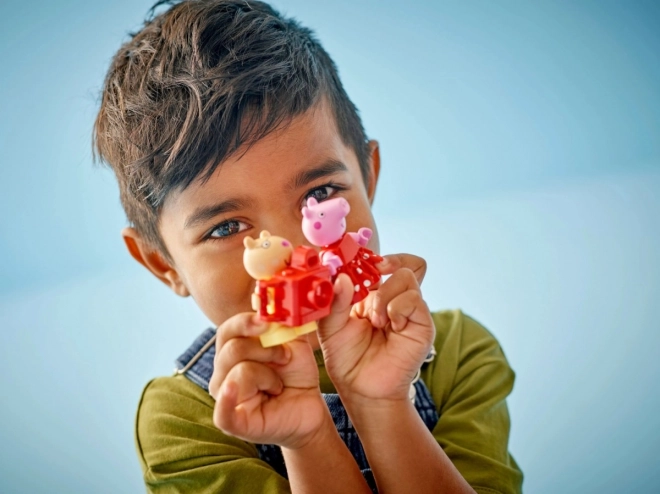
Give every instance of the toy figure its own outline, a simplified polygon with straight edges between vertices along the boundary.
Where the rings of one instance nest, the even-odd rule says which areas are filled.
[[[319,203],[315,198],[308,198],[306,206],[301,209],[303,214],[302,227],[304,235],[311,244],[321,247],[321,260],[322,264],[329,267],[334,280],[339,273],[345,273],[351,278],[354,288],[353,304],[363,300],[367,295],[370,287],[378,283],[380,279],[380,273],[374,265],[384,259],[365,247],[372,235],[371,229],[364,227],[359,229],[357,233],[353,232],[345,233],[346,227],[346,217],[351,209],[345,198],[338,198],[332,199]]]
[[[259,290],[260,282],[268,280],[278,272],[286,268],[289,263],[293,250],[291,243],[282,237],[271,236],[269,232],[265,230],[260,233],[258,240],[246,235],[243,242],[245,247],[243,259],[244,266],[249,275],[257,280],[257,285],[251,299],[252,310],[258,311],[265,305],[265,313],[275,312],[274,301],[269,301],[265,298],[260,297]],[[293,329],[273,323],[265,333],[260,336],[263,347],[271,346],[295,339],[297,335]]]
[[[317,252],[310,247],[300,246],[293,250],[290,242],[281,237],[271,236],[269,232],[262,230],[259,239],[244,237],[244,264],[249,274],[258,281],[252,297],[252,309],[257,311],[261,319],[270,323],[267,331],[259,337],[264,348],[288,342],[303,334],[308,333],[317,329],[316,321],[328,315],[334,293],[329,269],[320,263]]]

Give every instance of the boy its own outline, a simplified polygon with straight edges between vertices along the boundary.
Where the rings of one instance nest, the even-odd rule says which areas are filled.
[[[373,290],[365,300],[351,307],[352,288],[345,274],[337,278],[331,315],[319,322],[319,331],[284,345],[263,349],[257,337],[264,329],[249,308],[254,282],[242,266],[243,238],[266,229],[297,244],[306,244],[301,228],[301,208],[307,198],[346,197],[351,207],[346,231],[367,227],[375,231],[368,248],[379,253],[378,235],[371,210],[380,169],[379,145],[366,139],[357,111],[344,91],[333,63],[311,32],[259,1],[191,0],[178,3],[149,22],[116,54],[107,76],[94,135],[97,154],[112,167],[118,179],[122,203],[132,226],[121,232],[131,255],[180,296],[191,296],[218,329],[205,331],[177,361],[178,373],[153,380],[145,387],[136,418],[136,445],[149,492],[391,492],[504,493],[521,492],[522,474],[507,450],[509,419],[505,401],[515,378],[496,340],[483,327],[457,310],[430,314],[419,289],[426,269],[422,259],[406,254],[386,256],[378,269],[389,278]]]

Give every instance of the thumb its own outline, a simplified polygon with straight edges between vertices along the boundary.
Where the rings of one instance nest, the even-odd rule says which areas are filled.
[[[353,297],[353,285],[349,276],[342,272],[335,281],[334,286],[334,297],[329,315],[319,321],[318,333],[321,340],[326,340],[343,328],[349,319],[352,306],[351,302]]]

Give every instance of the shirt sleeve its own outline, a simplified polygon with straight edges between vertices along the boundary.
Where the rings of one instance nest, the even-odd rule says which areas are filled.
[[[439,312],[433,315],[436,326],[436,357],[421,375],[428,384],[439,413],[439,420],[432,432],[437,441],[469,484],[480,494],[518,494],[522,492],[523,474],[508,450],[510,420],[507,405],[505,400],[512,390],[515,377],[498,342],[483,326],[460,311],[461,310]]]
[[[224,434],[213,423],[214,400],[210,395],[183,376],[157,378],[148,383],[143,392],[136,417],[135,442],[148,492],[153,494],[216,493],[291,493],[288,481],[258,457],[256,447],[252,444]]]

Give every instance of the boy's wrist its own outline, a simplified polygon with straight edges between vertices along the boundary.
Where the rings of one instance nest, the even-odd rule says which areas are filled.
[[[342,401],[350,418],[359,434],[364,432],[364,427],[372,427],[376,430],[379,430],[383,424],[387,424],[394,420],[412,411],[416,413],[414,405],[408,397],[394,398],[374,398],[355,395],[351,395],[344,397],[342,395]]]
[[[324,401],[323,406],[324,411],[322,420],[317,428],[291,444],[281,445],[282,452],[285,453],[287,451],[292,454],[306,454],[317,448],[322,448],[333,440],[333,436],[339,437],[331,415]]]
[[[281,447],[285,462],[291,488],[291,492],[318,492],[343,494],[352,493],[367,494],[371,491],[354,458],[348,448],[339,435],[327,406],[322,425],[304,443],[298,444],[294,447]]]
[[[364,410],[368,411],[374,408],[376,413],[384,411],[393,407],[398,407],[405,403],[411,403],[410,398],[410,384],[403,382],[387,385],[384,389],[372,385],[370,389],[365,389],[364,383],[359,384],[343,382],[333,376],[328,369],[328,374],[336,389],[345,408],[349,409]]]

